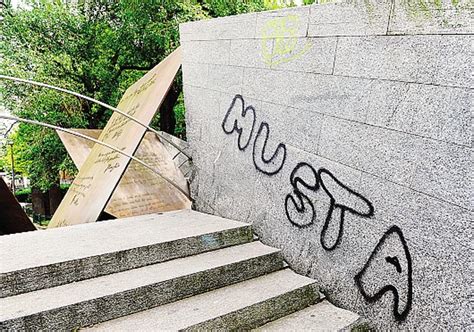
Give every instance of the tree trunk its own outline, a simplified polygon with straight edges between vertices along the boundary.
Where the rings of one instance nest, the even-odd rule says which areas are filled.
[[[46,207],[45,203],[44,194],[40,189],[34,187],[33,186],[31,195],[33,214],[34,212],[34,216],[38,215],[45,216],[47,211],[46,212]]]
[[[174,135],[176,123],[176,120],[174,112],[174,107],[178,99],[180,93],[180,89],[176,83],[174,82],[160,107],[160,130],[168,133]]]
[[[59,184],[54,184],[49,190],[49,211],[51,216],[54,214],[61,202],[62,198],[62,196]]]

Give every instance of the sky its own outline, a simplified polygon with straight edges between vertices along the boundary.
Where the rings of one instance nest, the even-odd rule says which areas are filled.
[[[11,3],[13,7],[17,7],[20,2],[21,4],[21,0],[11,0]]]

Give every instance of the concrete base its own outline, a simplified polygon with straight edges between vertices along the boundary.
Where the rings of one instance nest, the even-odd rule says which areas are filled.
[[[191,211],[179,211],[160,215],[153,215],[63,228],[28,234],[0,237],[0,249],[17,248],[17,256],[5,258],[2,262],[0,310],[0,331],[45,330],[73,330],[90,326],[92,330],[248,330],[308,307],[319,301],[320,296],[314,280],[296,274],[287,268],[279,250],[255,241],[249,225]],[[302,319],[301,326],[309,324]]]
[[[283,262],[279,255],[279,251],[258,242],[251,243],[153,265],[69,284],[0,299],[2,328],[13,330],[55,330],[72,329],[109,320],[218,288],[244,280],[264,275],[283,268]]]

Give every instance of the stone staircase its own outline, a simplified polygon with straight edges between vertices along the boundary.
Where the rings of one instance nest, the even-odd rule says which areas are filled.
[[[359,316],[334,307],[325,301],[320,302],[319,292],[313,280],[295,273],[286,267],[279,251],[254,240],[250,225],[188,210],[158,214],[0,237],[0,249],[2,253],[0,268],[0,330],[72,330],[77,329],[129,331],[196,330],[247,330],[260,327],[264,330],[296,330],[306,325],[315,331],[339,330],[355,322]],[[316,320],[320,320],[319,327],[314,325]]]

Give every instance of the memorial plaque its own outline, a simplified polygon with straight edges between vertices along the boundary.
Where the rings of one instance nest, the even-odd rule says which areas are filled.
[[[1,176],[0,178],[0,235],[11,234],[36,230],[36,228],[32,222],[26,214],[13,194]]]
[[[191,209],[191,202],[162,178],[132,159],[105,209],[106,212],[118,218],[183,209]],[[154,167],[162,174],[183,188],[187,188],[186,180],[181,172],[175,164],[170,153],[165,146],[154,133],[148,132],[138,147],[135,157]],[[95,143],[91,141],[66,133],[58,131],[58,134],[78,169],[84,164]],[[100,136],[101,130],[72,129],[82,134],[96,139]]]
[[[49,224],[49,227],[58,227],[91,222],[95,222],[100,214],[105,208],[130,161],[130,158],[99,144],[95,144]],[[181,50],[177,49],[159,64],[140,79],[127,90],[119,103],[118,108],[137,119],[141,122],[148,125],[161,104],[170,87],[181,64]],[[114,113],[111,117],[98,139],[117,148],[126,153],[132,155],[136,150],[146,131],[144,127],[118,113]]]

